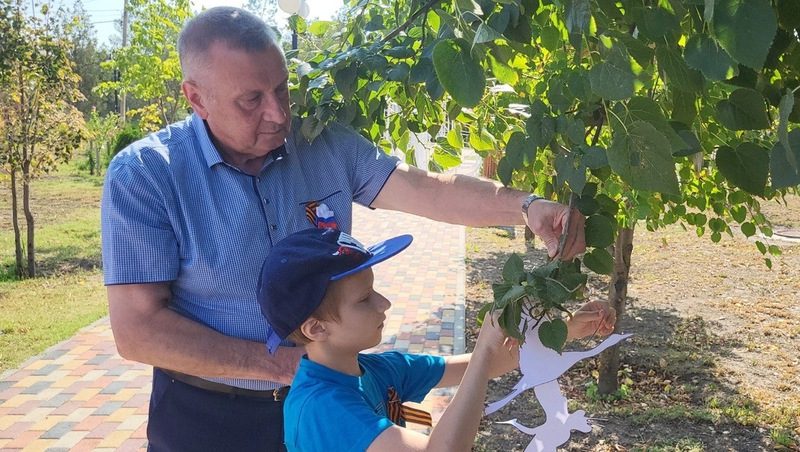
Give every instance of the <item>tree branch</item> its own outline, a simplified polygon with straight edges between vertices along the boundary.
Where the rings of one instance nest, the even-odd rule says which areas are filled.
[[[377,47],[381,47],[398,35],[407,28],[422,14],[426,12],[430,9],[436,4],[441,2],[441,0],[429,0],[426,4],[421,7],[415,12],[402,24],[393,30],[381,40]]]

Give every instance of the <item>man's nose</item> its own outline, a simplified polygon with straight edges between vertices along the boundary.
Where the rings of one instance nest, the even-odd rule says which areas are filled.
[[[275,96],[270,96],[266,103],[262,112],[262,117],[265,121],[279,124],[283,124],[286,122],[288,113],[285,110],[283,103]]]

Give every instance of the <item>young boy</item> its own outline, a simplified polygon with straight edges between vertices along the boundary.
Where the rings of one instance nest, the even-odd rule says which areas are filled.
[[[347,234],[331,229],[308,229],[286,237],[272,249],[262,269],[258,297],[262,312],[270,324],[268,347],[271,354],[284,339],[305,346],[307,354],[301,361],[284,406],[284,436],[288,451],[421,451],[425,450],[466,451],[471,449],[480,422],[489,379],[518,367],[518,347],[507,342],[494,317],[483,322],[473,353],[449,357],[405,354],[394,352],[370,354],[359,353],[380,343],[389,301],[373,289],[373,273],[370,267],[400,252],[412,242],[411,236],[403,235],[366,248]],[[403,427],[404,401],[420,402],[432,388],[459,385],[458,391],[429,436]],[[570,339],[594,333],[609,334],[613,329],[613,314],[600,303],[587,303],[568,322]]]

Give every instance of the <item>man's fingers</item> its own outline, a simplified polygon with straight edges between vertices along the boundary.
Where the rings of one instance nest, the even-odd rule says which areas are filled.
[[[547,237],[541,236],[542,239],[548,251],[548,255],[551,259],[556,256],[558,252],[559,242],[558,238],[551,236]]]
[[[561,258],[565,260],[571,259],[576,255],[582,253],[585,249],[585,217],[576,209],[572,209],[571,216],[569,223],[569,229],[567,232],[567,238]]]

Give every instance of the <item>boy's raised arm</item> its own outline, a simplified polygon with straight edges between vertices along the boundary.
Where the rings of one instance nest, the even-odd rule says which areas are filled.
[[[508,364],[503,360],[496,360],[494,355],[509,354],[504,348],[506,338],[496,319],[487,318],[481,329],[474,351],[469,358],[458,390],[429,436],[404,428],[393,426],[383,431],[372,443],[368,449],[369,452],[430,451],[470,451],[474,442],[482,415],[487,389],[488,381],[495,366]],[[459,358],[454,364],[456,368],[451,369],[451,375],[447,376],[447,366],[442,380],[454,378],[463,361]]]

